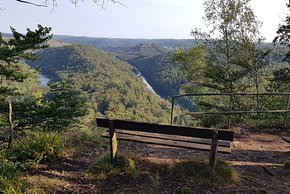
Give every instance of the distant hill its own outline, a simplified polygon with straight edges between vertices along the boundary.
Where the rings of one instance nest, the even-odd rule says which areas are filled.
[[[115,57],[97,49],[91,48],[87,46],[75,45],[56,48],[49,48],[42,50],[37,53],[41,60],[34,62],[28,61],[27,63],[33,66],[39,66],[43,74],[47,75],[55,80],[65,80],[70,83],[76,88],[82,91],[83,95],[88,99],[87,103],[91,110],[94,111],[94,115],[103,115],[107,117],[137,120],[142,121],[168,123],[170,108],[170,103],[164,100],[152,93],[134,72],[134,68],[129,64],[123,61],[118,60]]]
[[[169,49],[184,48],[189,48],[194,46],[195,44],[195,40],[193,39],[134,39],[112,38],[100,38],[86,37],[72,36],[58,35],[54,35],[53,37],[54,39],[70,43],[82,44],[97,48],[100,48],[106,50],[110,48],[110,49],[122,47],[127,47],[125,48],[133,47],[139,44],[155,44],[162,47]]]

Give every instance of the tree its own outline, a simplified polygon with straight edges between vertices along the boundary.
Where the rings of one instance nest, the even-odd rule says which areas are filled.
[[[47,47],[44,43],[52,37],[49,34],[52,28],[43,27],[39,24],[37,29],[34,32],[27,28],[27,32],[25,35],[18,32],[13,28],[11,28],[13,38],[5,39],[0,35],[0,99],[3,100],[8,98],[8,108],[9,106],[8,115],[8,120],[10,128],[10,136],[9,140],[8,147],[12,147],[14,128],[12,114],[12,103],[11,96],[16,94],[16,88],[11,87],[11,82],[23,82],[23,80],[27,78],[27,73],[20,71],[18,62],[22,59],[26,59],[35,60],[36,56],[33,52],[34,50],[43,48]]]
[[[249,75],[251,72],[259,69],[260,65],[258,65],[257,57],[261,55],[257,49],[257,45],[261,40],[258,29],[260,24],[249,5],[250,0],[208,0],[204,2],[205,10],[205,15],[204,19],[208,29],[208,33],[201,33],[201,31],[197,29],[192,31],[192,35],[199,40],[198,44],[204,45],[202,47],[198,46],[194,49],[188,51],[182,51],[182,50],[175,54],[175,59],[180,59],[176,61],[184,64],[184,72],[188,75],[196,75],[200,62],[205,63],[202,66],[203,71],[198,73],[199,77],[206,80],[200,82],[202,86],[206,87],[213,92],[233,92],[244,91],[252,86],[245,82],[240,82],[244,77]],[[201,48],[207,54],[195,55],[197,51],[201,52]],[[188,56],[182,59],[179,55],[186,55]],[[187,68],[191,66],[191,69]]]
[[[207,27],[207,32],[204,32],[199,29],[194,29],[191,33],[197,40],[197,46],[188,50],[181,50],[176,53],[173,58],[177,63],[181,63],[185,74],[189,83],[184,88],[185,92],[196,92],[200,93],[205,92],[230,93],[260,91],[259,88],[260,81],[259,72],[267,63],[263,60],[269,51],[263,51],[258,49],[258,45],[260,44],[262,39],[259,34],[259,28],[261,24],[257,19],[253,11],[249,5],[250,0],[207,0],[204,2],[205,12],[204,20]],[[198,98],[199,104],[199,108],[208,110],[212,109],[227,110],[229,104],[228,100],[215,97],[209,98]],[[241,99],[235,96],[233,100],[235,104],[239,108],[247,107],[248,104]]]
[[[273,78],[271,79],[272,85],[271,83],[271,88],[275,90],[281,91],[285,91],[289,92],[290,90],[290,70],[289,66],[284,68],[273,71]],[[279,43],[280,45],[284,45],[288,47],[289,49],[290,45],[290,16],[288,15],[285,20],[284,23],[284,24],[279,25],[279,27],[277,31],[277,36],[273,39],[274,44]],[[286,54],[283,60],[289,63],[290,63],[290,49]],[[287,3],[287,6],[290,10],[290,1],[288,5]]]
[[[14,111],[15,130],[23,131],[25,129],[39,129],[47,131],[62,131],[72,124],[77,123],[77,118],[85,115],[86,111],[85,98],[81,96],[80,91],[76,90],[70,84],[63,82],[58,82],[54,83],[50,83],[49,86],[50,89],[47,94],[42,94],[42,92],[37,92],[30,96],[24,96],[20,98],[15,102]]]
[[[18,32],[13,28],[11,28],[12,33],[13,37],[8,39],[3,38],[0,33],[0,97],[5,95],[5,91],[8,92],[8,91],[12,92],[14,88],[9,88],[9,85],[12,81],[23,82],[23,80],[27,78],[25,72],[20,72],[18,62],[21,60],[29,59],[30,60],[36,60],[37,58],[34,52],[35,50],[47,47],[44,43],[52,37],[52,35],[47,35],[51,32],[51,28],[43,27],[39,24],[37,29],[34,31],[27,29],[27,34],[22,34]]]
[[[206,74],[212,81],[212,86],[207,86],[222,92],[235,92],[245,90],[248,86],[244,83],[239,82],[244,76],[248,74],[251,69],[251,63],[253,59],[252,55],[256,42],[260,40],[258,29],[260,24],[249,5],[250,0],[209,0],[204,2],[205,8],[205,15],[204,19],[211,35],[209,39],[203,42],[207,45],[208,52],[207,61],[210,73]],[[191,34],[195,35],[199,32],[193,30]]]

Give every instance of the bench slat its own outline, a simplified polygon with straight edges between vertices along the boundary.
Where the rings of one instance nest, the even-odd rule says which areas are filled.
[[[139,136],[135,136],[127,134],[121,134],[117,133],[117,138],[122,140],[129,141],[137,142],[154,144],[168,146],[174,147],[185,148],[201,150],[210,151],[210,145],[204,144],[195,143],[189,142],[185,142],[170,140],[163,139],[150,137]],[[231,153],[231,148],[229,147],[218,146],[217,151],[223,153]],[[106,132],[101,136],[110,138],[109,132]]]
[[[122,129],[147,132],[163,134],[175,135],[186,136],[194,137],[211,139],[212,137],[212,132],[216,130],[217,132],[218,130],[218,140],[222,140],[233,141],[234,136],[234,132],[230,131],[213,129],[209,128],[205,128],[189,127],[174,125],[156,124],[141,122],[127,121],[123,120],[113,119],[113,122],[116,129]],[[108,128],[109,126],[109,119],[99,118],[96,119],[98,127],[104,127]]]
[[[184,142],[188,142],[195,143],[211,145],[212,140],[210,139],[203,139],[191,137],[181,136],[172,135],[160,134],[144,132],[138,132],[134,131],[122,130],[117,129],[116,132],[119,134],[124,134],[140,136],[146,137],[150,137],[162,139],[172,140]],[[231,145],[229,141],[223,141],[219,140],[219,146],[228,147]]]

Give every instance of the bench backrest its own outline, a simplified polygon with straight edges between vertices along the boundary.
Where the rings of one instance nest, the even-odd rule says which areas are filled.
[[[213,134],[216,130],[218,133],[218,140],[234,141],[233,140],[234,136],[234,132],[225,130],[208,128],[200,127],[191,127],[175,125],[157,124],[147,123],[143,122],[127,121],[125,120],[113,119],[97,118],[96,120],[99,127],[109,128],[110,126],[110,120],[112,121],[115,128],[118,129],[124,129],[128,130],[146,132],[163,134],[172,135],[176,135],[203,138],[212,139]]]

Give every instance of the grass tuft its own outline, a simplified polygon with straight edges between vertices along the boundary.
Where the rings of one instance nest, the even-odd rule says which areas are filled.
[[[238,173],[225,162],[221,161],[217,161],[216,167],[213,171],[208,165],[207,162],[200,160],[190,160],[192,161],[187,161],[174,164],[172,168],[172,173],[174,174],[184,182],[189,182],[187,183],[202,185],[206,185],[214,187],[222,186],[230,184],[239,182],[240,179]]]

